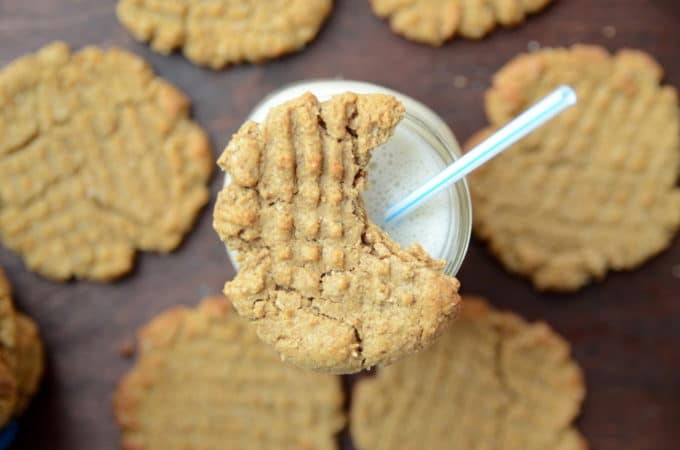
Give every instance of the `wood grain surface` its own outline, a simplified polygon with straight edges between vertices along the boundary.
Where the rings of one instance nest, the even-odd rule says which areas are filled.
[[[158,73],[184,90],[192,98],[195,119],[209,131],[216,157],[253,106],[267,93],[287,83],[307,78],[340,77],[370,81],[392,87],[427,103],[447,121],[462,142],[485,123],[482,99],[494,71],[534,41],[543,46],[561,46],[579,42],[601,44],[613,50],[624,47],[642,48],[656,57],[666,69],[666,82],[680,87],[680,2],[673,0],[561,0],[516,30],[500,30],[480,42],[456,40],[438,49],[411,43],[391,33],[387,24],[371,15],[367,0],[338,0],[328,24],[307,50],[263,65],[243,65],[216,72],[193,66],[181,56],[163,57],[134,41],[114,18],[115,0],[0,0],[0,66],[57,38],[77,48],[89,44],[124,47],[146,58]],[[575,295],[541,295],[524,280],[507,274],[477,241],[473,243],[460,275],[464,292],[486,295],[496,304],[519,312],[529,318],[545,320],[572,342],[575,356],[585,370],[589,392],[579,424],[594,450],[668,450],[680,448],[680,239],[676,239],[672,247],[634,272],[613,274]],[[106,450],[119,448],[117,431],[111,409],[111,396],[117,381],[133,362],[120,356],[119,349],[134,339],[135,330],[164,309],[179,304],[195,305],[201,296],[220,292],[223,283],[234,275],[223,248],[211,227],[212,203],[201,215],[196,226],[179,250],[169,255],[139,254],[136,271],[114,284],[53,283],[27,271],[16,254],[0,248],[0,264],[6,268],[15,289],[18,306],[38,321],[48,349],[47,372],[41,390],[23,419],[16,449]],[[453,86],[456,76],[465,76],[469,84],[464,88]],[[223,180],[219,175],[212,180],[213,199]],[[341,437],[344,450],[352,448],[347,432]]]

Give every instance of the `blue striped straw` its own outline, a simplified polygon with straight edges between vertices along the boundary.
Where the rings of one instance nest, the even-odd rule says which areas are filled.
[[[438,192],[458,181],[523,138],[530,133],[573,105],[577,103],[577,95],[571,87],[561,86],[550,94],[521,114],[480,144],[468,152],[426,183],[392,206],[385,213],[385,223],[392,222],[404,216]]]

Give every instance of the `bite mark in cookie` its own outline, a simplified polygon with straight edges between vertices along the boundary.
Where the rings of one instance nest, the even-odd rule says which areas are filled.
[[[274,346],[284,358],[302,367],[335,372],[354,372],[378,364],[384,364],[429,346],[454,318],[459,298],[457,280],[442,273],[443,262],[431,259],[417,244],[404,251],[367,218],[361,193],[365,186],[367,167],[372,150],[388,140],[404,114],[403,106],[392,96],[345,93],[322,103],[309,93],[272,109],[263,125],[247,122],[234,136],[217,163],[231,176],[231,182],[219,195],[214,214],[214,228],[231,250],[237,251],[240,270],[233,281],[226,283],[225,290],[241,315],[255,323],[260,337]]]

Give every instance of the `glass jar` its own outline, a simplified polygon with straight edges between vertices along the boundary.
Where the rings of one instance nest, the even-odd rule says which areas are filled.
[[[381,93],[392,95],[401,101],[406,110],[406,114],[395,130],[393,137],[384,145],[375,149],[369,167],[367,189],[364,196],[369,216],[375,224],[382,227],[393,239],[404,247],[417,242],[434,258],[444,260],[446,273],[455,277],[467,252],[471,231],[471,207],[469,191],[465,179],[439,193],[399,222],[385,226],[382,222],[382,216],[387,207],[400,199],[461,156],[460,148],[451,130],[441,118],[425,105],[399,92],[372,83],[344,80],[308,80],[285,86],[267,96],[254,109],[248,119],[262,123],[271,108],[308,92],[312,93],[322,102],[337,94],[352,92],[360,94]],[[237,265],[233,254],[229,251],[229,256],[236,270]],[[226,177],[225,186],[231,181]]]

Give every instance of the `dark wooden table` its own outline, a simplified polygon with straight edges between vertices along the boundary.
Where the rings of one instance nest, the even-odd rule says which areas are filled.
[[[517,30],[500,30],[481,42],[457,40],[438,50],[414,44],[392,34],[385,23],[372,16],[366,0],[339,0],[326,27],[306,51],[263,65],[246,65],[215,72],[193,66],[180,56],[164,57],[135,42],[114,18],[114,0],[0,0],[0,66],[57,38],[77,47],[89,44],[124,47],[148,59],[159,74],[181,87],[194,101],[194,118],[209,130],[216,157],[253,106],[269,91],[298,79],[342,76],[387,85],[421,100],[442,115],[462,141],[485,123],[481,98],[495,70],[534,40],[543,46],[560,46],[580,42],[601,44],[609,48],[634,47],[653,53],[667,70],[667,82],[680,87],[680,2],[673,0],[561,0]],[[486,295],[496,304],[519,312],[529,318],[546,320],[572,342],[575,357],[585,369],[589,392],[578,424],[595,450],[667,450],[680,448],[680,239],[676,239],[672,248],[631,273],[615,274],[575,295],[540,295],[525,281],[507,274],[479,243],[474,242],[460,274],[464,292]],[[48,350],[47,371],[42,388],[22,422],[16,449],[118,449],[118,434],[111,410],[111,395],[118,379],[132,363],[118,355],[120,347],[133,339],[135,330],[156,314],[175,304],[195,305],[201,296],[220,292],[223,283],[233,275],[222,246],[213,230],[209,205],[180,249],[171,255],[139,254],[136,271],[116,283],[103,285],[80,282],[58,284],[27,272],[18,256],[0,248],[0,264],[6,268],[15,288],[17,304],[39,322]],[[461,75],[470,80],[467,88],[454,87],[454,77]],[[217,175],[211,183],[215,195],[223,179]],[[342,437],[344,448],[352,448],[346,434]]]

